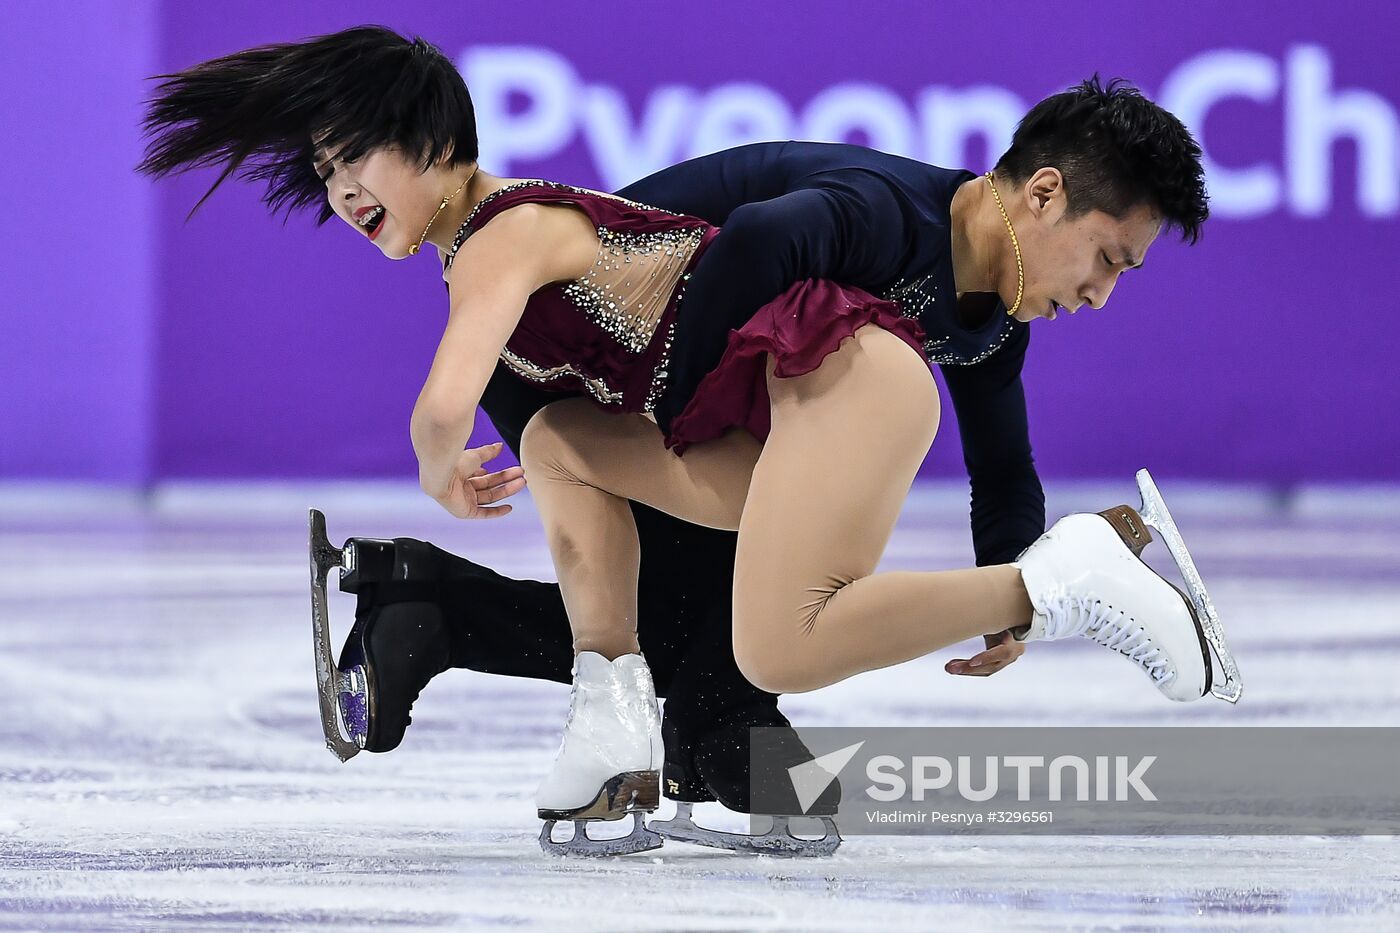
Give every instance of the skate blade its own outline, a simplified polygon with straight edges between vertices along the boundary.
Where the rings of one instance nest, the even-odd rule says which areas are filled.
[[[1234,705],[1242,696],[1242,681],[1234,658],[1226,642],[1222,623],[1164,500],[1148,470],[1142,469],[1135,474],[1142,501],[1141,516],[1144,522],[1158,531],[1167,547],[1187,587],[1187,595],[1206,639],[1219,664],[1220,674],[1212,674],[1211,694]]]
[[[841,844],[842,839],[831,817],[817,817],[823,823],[824,835],[816,839],[798,837],[791,833],[788,816],[774,816],[772,829],[765,834],[752,835],[719,831],[698,826],[693,819],[693,804],[686,802],[677,802],[676,814],[671,820],[654,820],[648,825],[664,839],[722,849],[743,854],[791,858],[832,856]]]
[[[327,747],[343,763],[363,748],[364,732],[356,733],[349,738],[342,732],[340,715],[350,721],[356,699],[364,695],[355,689],[355,671],[341,672],[334,663],[328,617],[327,578],[333,568],[350,569],[347,560],[353,562],[353,552],[333,547],[328,540],[324,514],[312,508],[309,515],[309,542],[314,646],[320,716]],[[349,688],[353,691],[346,704],[352,709],[341,711],[341,688]],[[364,684],[362,673],[357,683]]]
[[[634,823],[631,832],[626,836],[609,839],[594,839],[588,836],[586,828],[590,820],[574,820],[574,834],[568,841],[557,842],[552,839],[552,831],[558,821],[551,819],[545,822],[539,838],[540,847],[545,854],[556,857],[594,858],[618,856],[661,848],[664,842],[661,836],[647,827],[643,820],[642,812],[632,812]]]

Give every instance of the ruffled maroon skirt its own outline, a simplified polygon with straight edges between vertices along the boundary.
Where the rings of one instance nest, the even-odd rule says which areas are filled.
[[[815,371],[824,358],[861,327],[873,323],[907,341],[922,357],[925,334],[916,320],[902,316],[897,306],[861,290],[815,279],[797,283],[776,299],[763,307],[740,329],[731,331],[725,351],[717,367],[703,378],[690,402],[673,420],[665,445],[681,456],[689,445],[717,438],[733,426],[743,427],[761,441],[766,439],[772,426],[766,372],[768,354],[775,359],[774,376],[787,379]]]

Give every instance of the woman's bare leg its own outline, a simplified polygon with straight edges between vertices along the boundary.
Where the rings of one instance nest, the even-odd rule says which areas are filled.
[[[816,689],[861,672],[906,661],[962,640],[1029,622],[1033,611],[1017,570],[1009,565],[956,571],[874,573],[902,505],[938,428],[940,411],[936,385],[925,361],[905,341],[875,326],[865,326],[813,372],[789,379],[768,376],[773,426],[752,477],[740,527],[735,580],[735,648],[738,665],[756,685],[776,693]]]
[[[876,326],[866,326],[828,357],[816,371],[796,378],[769,378],[774,427],[764,447],[739,429],[677,457],[665,449],[657,426],[645,417],[608,414],[582,399],[552,404],[533,419],[521,444],[526,474],[541,511],[579,651],[635,652],[637,547],[628,498],[699,524],[740,530],[735,582],[735,652],[742,671],[758,686],[779,693],[814,689],[863,671],[898,663],[968,638],[1027,623],[1033,612],[1017,571],[1009,566],[942,572],[873,574],[906,494],[938,428],[938,393],[927,365],[908,344]]]
[[[532,417],[521,438],[521,460],[543,522],[573,632],[575,651],[596,651],[609,658],[639,651],[636,634],[639,549],[633,516],[627,500],[636,500],[701,526],[737,530],[753,466],[762,448],[754,437],[739,428],[716,440],[690,449],[683,460],[666,450],[657,424],[643,415],[606,413],[584,398],[553,402]]]

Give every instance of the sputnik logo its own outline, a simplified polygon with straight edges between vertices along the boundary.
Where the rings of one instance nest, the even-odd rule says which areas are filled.
[[[856,753],[865,743],[862,741],[826,754],[807,762],[789,768],[788,772],[801,808],[804,815]]]

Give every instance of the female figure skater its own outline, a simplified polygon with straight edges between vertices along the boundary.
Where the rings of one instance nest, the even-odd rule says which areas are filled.
[[[227,163],[220,182],[252,156],[260,163],[247,176],[268,180],[270,207],[321,204],[320,220],[339,216],[391,258],[405,258],[430,243],[443,252],[450,317],[410,423],[423,489],[459,518],[499,517],[525,482],[519,470],[484,471],[495,448],[464,450],[478,402],[498,359],[522,378],[546,388],[582,389],[592,397],[546,407],[525,431],[522,455],[544,518],[576,644],[575,688],[560,752],[537,797],[542,820],[612,818],[655,807],[661,752],[654,693],[636,642],[636,536],[626,499],[634,499],[695,523],[739,530],[733,641],[740,666],[758,686],[779,691],[815,689],[855,673],[908,660],[973,635],[1013,630],[1018,641],[1084,635],[1135,660],[1173,700],[1197,699],[1213,686],[1208,639],[1226,675],[1216,694],[1237,700],[1239,681],[1204,591],[1150,478],[1140,473],[1144,515],[1125,506],[1063,519],[1010,564],[953,572],[872,574],[901,504],[937,428],[938,399],[924,353],[936,347],[914,314],[858,290],[816,280],[794,286],[731,334],[723,356],[664,434],[651,414],[666,389],[673,330],[688,275],[721,231],[703,221],[556,182],[499,178],[479,170],[469,94],[450,62],[429,45],[369,26],[304,42],[250,49],[168,77],[147,124],[162,133],[141,167],[156,175],[193,165]],[[1003,313],[1022,322],[1104,302],[1122,269],[1137,266],[1164,224],[1194,239],[1205,212],[1197,148],[1179,122],[1144,100],[1136,118],[1094,126],[1117,146],[1108,165],[1043,165],[1035,152],[1010,150],[983,179],[967,174],[946,193],[945,261],[916,294],[961,319],[995,351]],[[1192,591],[1188,599],[1141,562],[1150,524],[1162,532]],[[1072,177],[1106,174],[1105,191],[1071,193]],[[1072,196],[1115,208],[1075,212]],[[1191,170],[1161,178],[1162,162]]]

